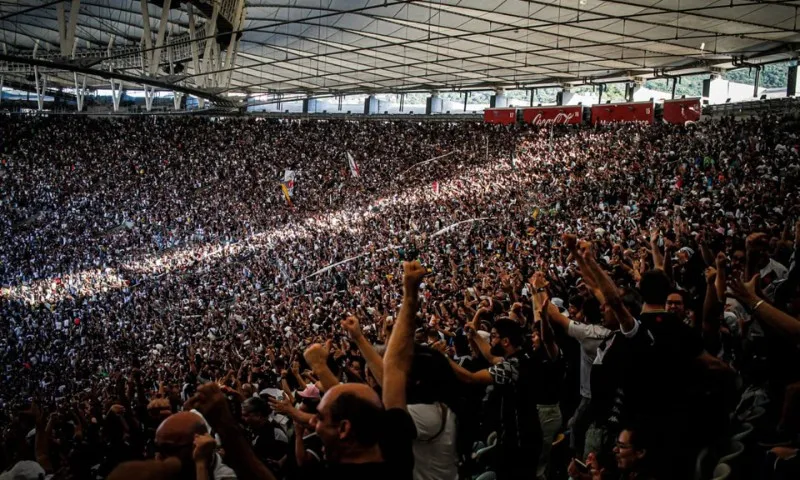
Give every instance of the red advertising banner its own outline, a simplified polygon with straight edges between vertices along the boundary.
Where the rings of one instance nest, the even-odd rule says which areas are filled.
[[[699,97],[690,99],[665,100],[663,107],[663,118],[665,122],[675,124],[683,124],[689,121],[694,122],[699,121],[702,111]]]
[[[487,123],[501,124],[506,125],[516,123],[516,108],[490,108],[484,110],[484,121]]]
[[[654,121],[654,103],[649,102],[643,102],[612,104],[604,104],[592,106],[591,111],[591,120],[593,125],[611,123],[645,123],[652,124]]]
[[[580,124],[582,121],[582,106],[551,106],[547,107],[534,107],[522,109],[524,122],[539,126],[543,126],[557,124]]]

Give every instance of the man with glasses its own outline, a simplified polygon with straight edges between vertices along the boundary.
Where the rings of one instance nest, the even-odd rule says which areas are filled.
[[[469,336],[492,366],[474,373],[464,369],[451,360],[451,365],[457,376],[462,382],[474,384],[493,385],[492,394],[501,406],[499,414],[498,447],[498,454],[494,471],[498,479],[515,478],[535,478],[537,471],[537,461],[540,455],[542,446],[542,431],[537,409],[536,387],[540,387],[540,373],[531,357],[523,348],[524,339],[522,327],[515,321],[508,319],[499,319],[494,324],[491,331],[489,343],[471,330]]]

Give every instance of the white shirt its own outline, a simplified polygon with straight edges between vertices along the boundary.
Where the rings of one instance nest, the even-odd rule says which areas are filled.
[[[597,349],[604,339],[610,335],[611,331],[601,325],[582,324],[575,321],[570,321],[567,332],[568,335],[576,339],[581,345],[580,387],[580,393],[583,398],[591,399],[590,376],[591,370],[597,353]]]
[[[418,404],[408,405],[408,411],[416,426],[417,436],[412,445],[415,461],[413,475],[414,480],[458,480],[458,457],[456,447],[456,416],[448,407],[438,404]]]
[[[213,468],[213,478],[216,480],[238,480],[234,472],[231,468],[224,464],[220,455],[215,453],[215,456]]]

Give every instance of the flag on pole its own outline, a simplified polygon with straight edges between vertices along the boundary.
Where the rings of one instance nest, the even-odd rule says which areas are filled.
[[[295,183],[296,179],[296,171],[289,169],[285,169],[283,183],[288,191],[290,196],[293,196]]]
[[[346,152],[347,159],[351,174],[351,177],[356,178],[360,176],[359,169],[359,168],[352,155],[348,152]]]
[[[438,181],[434,181],[432,185],[433,192],[438,195],[439,193],[439,183]]]
[[[283,181],[280,185],[288,206],[293,206],[291,199],[293,196],[296,177],[296,171],[289,169],[285,169]]]

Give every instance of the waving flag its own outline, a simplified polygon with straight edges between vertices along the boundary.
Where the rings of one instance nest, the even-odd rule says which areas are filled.
[[[291,199],[293,196],[296,177],[296,171],[290,169],[286,169],[284,173],[284,178],[281,187],[286,201],[289,206],[293,206]]]
[[[354,159],[352,155],[348,152],[346,152],[347,159],[351,174],[351,177],[356,178],[360,176],[359,169],[359,168]]]

